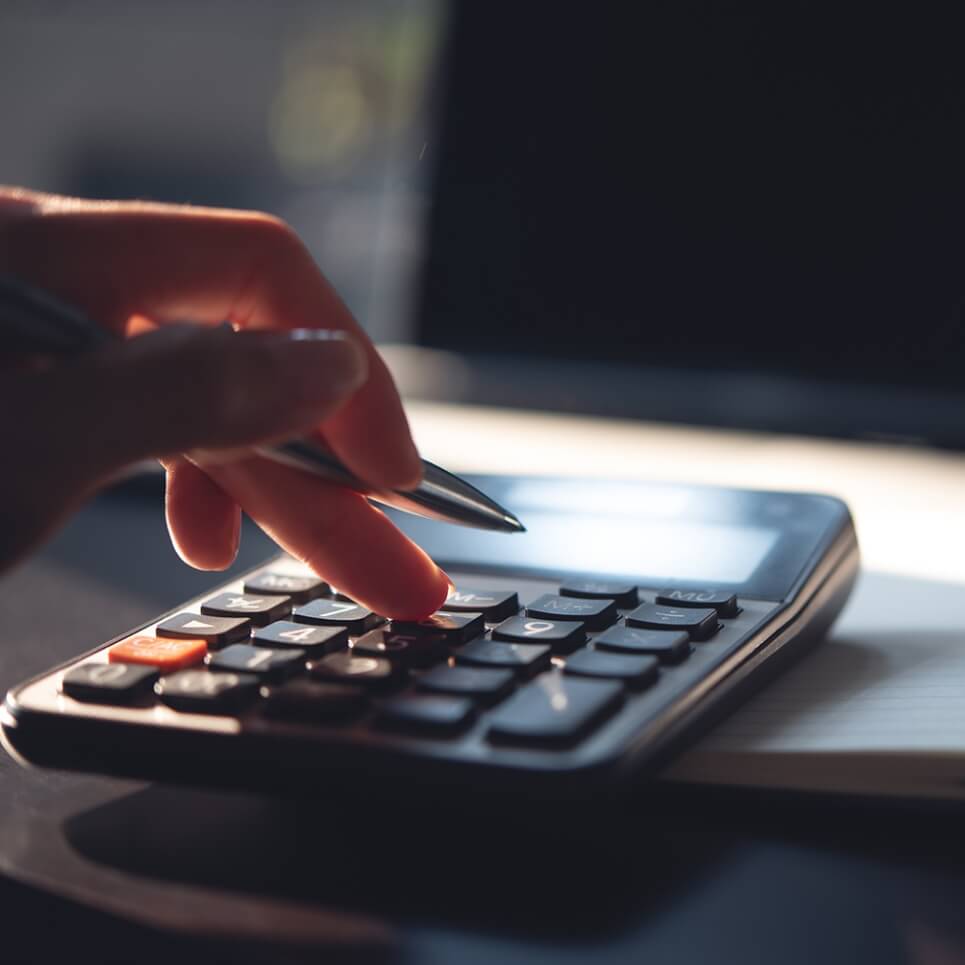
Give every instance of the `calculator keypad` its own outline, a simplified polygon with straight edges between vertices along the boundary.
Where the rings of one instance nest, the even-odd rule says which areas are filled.
[[[183,612],[157,623],[155,635],[142,632],[109,648],[106,662],[79,664],[63,675],[61,692],[89,704],[148,706],[153,699],[178,713],[251,716],[264,722],[379,734],[383,740],[429,739],[452,744],[468,736],[487,747],[571,748],[593,733],[627,701],[645,700],[697,661],[696,656],[740,608],[732,594],[696,590],[646,591],[617,582],[570,581],[553,592],[523,596],[516,590],[463,588],[451,592],[444,609],[421,621],[388,621],[319,580],[269,568],[244,580],[244,591],[214,593],[193,612]]]

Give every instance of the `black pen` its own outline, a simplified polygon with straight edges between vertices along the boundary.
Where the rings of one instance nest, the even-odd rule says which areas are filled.
[[[255,449],[259,455],[292,466],[359,492],[376,502],[420,516],[477,528],[512,533],[526,530],[516,517],[469,483],[436,465],[423,459],[423,479],[415,490],[374,490],[356,477],[319,442],[305,438]],[[93,350],[113,340],[113,336],[81,311],[47,292],[7,276],[0,276],[0,335],[4,351],[11,352],[71,356]]]

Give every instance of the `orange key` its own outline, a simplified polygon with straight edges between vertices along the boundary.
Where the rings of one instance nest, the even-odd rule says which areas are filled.
[[[207,643],[202,639],[180,639],[135,635],[120,642],[111,648],[108,655],[109,662],[116,662],[151,665],[156,667],[163,672],[178,670],[201,662],[207,651]]]

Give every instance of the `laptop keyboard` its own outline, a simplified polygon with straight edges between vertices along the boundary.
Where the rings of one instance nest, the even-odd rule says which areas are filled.
[[[220,592],[203,601],[195,612],[181,612],[158,623],[153,634],[143,632],[114,644],[107,651],[66,671],[61,682],[63,694],[85,703],[144,708],[159,702],[178,713],[236,715],[304,726],[360,726],[373,735],[392,733],[446,741],[476,725],[489,745],[548,748],[573,747],[635,695],[652,692],[742,612],[735,596],[696,589],[665,590],[641,599],[637,586],[588,581],[566,583],[539,596],[513,589],[459,586],[444,609],[422,621],[391,621],[357,604],[321,580],[268,567],[246,579],[241,592]]]

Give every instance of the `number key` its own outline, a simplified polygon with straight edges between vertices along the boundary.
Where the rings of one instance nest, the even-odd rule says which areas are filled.
[[[315,626],[287,621],[279,621],[254,631],[252,642],[257,646],[265,646],[284,649],[298,649],[316,657],[348,647],[348,629],[340,626]]]
[[[565,653],[570,652],[586,642],[584,623],[573,620],[558,620],[538,619],[527,616],[516,616],[505,621],[492,630],[493,640],[525,643],[548,644],[557,652]]]
[[[353,655],[383,658],[411,667],[427,667],[448,657],[449,651],[445,638],[437,635],[417,635],[400,633],[393,630],[374,630],[357,639],[352,649]]]
[[[296,622],[321,626],[341,626],[346,628],[351,635],[360,635],[384,622],[384,618],[353,602],[324,599],[317,599],[302,607],[296,608],[292,618]]]
[[[258,677],[250,674],[224,673],[191,668],[162,678],[155,686],[155,691],[162,701],[176,710],[205,713],[231,713],[257,694],[259,683]]]
[[[537,674],[550,667],[551,657],[550,646],[542,645],[509,643],[480,638],[467,644],[455,653],[456,666],[474,666],[488,668],[508,669],[521,676],[528,677]]]
[[[485,630],[483,614],[478,612],[454,613],[439,611],[420,621],[405,621],[393,620],[392,625],[393,631],[416,636],[434,636],[443,638],[446,642],[456,645],[461,644],[482,634]]]
[[[73,668],[64,675],[62,686],[63,692],[74,699],[111,704],[129,704],[141,697],[151,693],[151,689],[158,676],[158,672],[154,667],[124,663],[96,663],[92,662]]]
[[[242,673],[252,673],[270,682],[280,682],[304,670],[305,660],[305,652],[300,650],[277,650],[245,644],[235,644],[209,656],[206,661],[210,669]]]
[[[310,662],[309,670],[314,679],[336,683],[346,683],[365,687],[374,690],[390,689],[398,683],[404,673],[399,667],[388,660],[374,657],[358,656],[347,650],[323,656],[320,660]]]

